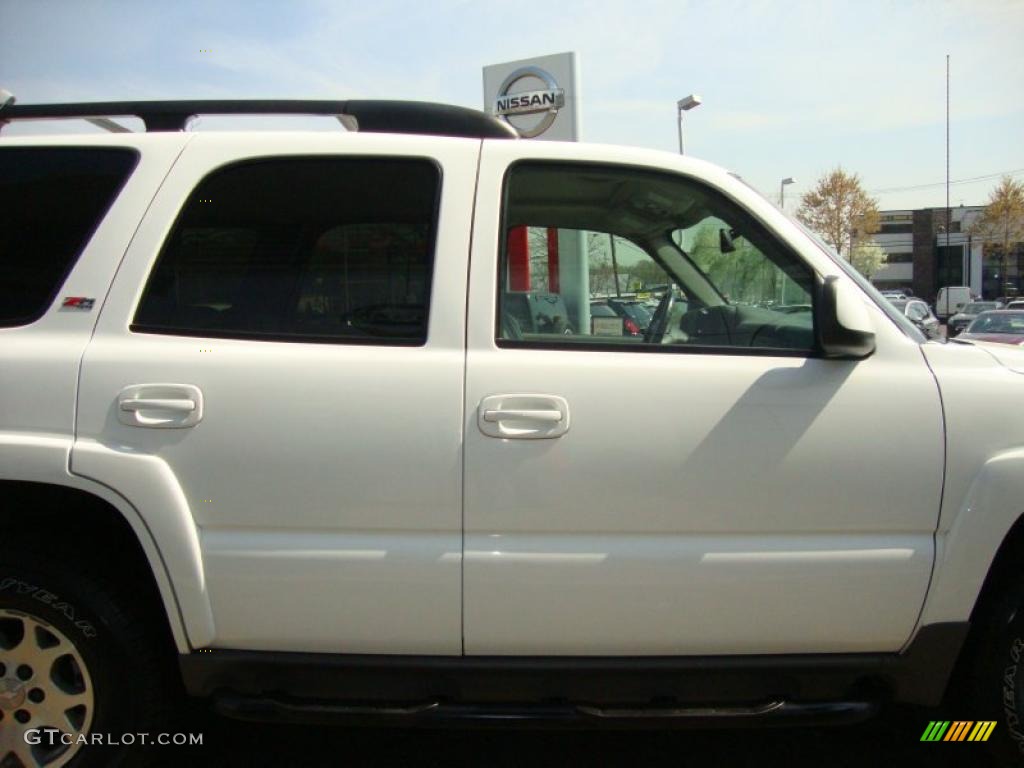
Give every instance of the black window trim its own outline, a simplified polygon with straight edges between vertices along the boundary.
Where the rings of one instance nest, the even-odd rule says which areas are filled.
[[[16,148],[49,150],[54,149],[71,149],[120,154],[132,157],[133,161],[127,169],[123,178],[113,192],[108,203],[101,212],[83,240],[80,248],[68,260],[68,264],[45,301],[41,303],[38,311],[25,316],[0,319],[0,330],[24,328],[35,324],[55,308],[58,299],[68,279],[89,247],[99,228],[109,215],[130,180],[134,175],[141,159],[141,153],[137,148],[128,146],[84,145],[14,145],[3,148],[12,149]]]
[[[608,352],[701,355],[714,355],[811,359],[826,359],[820,343],[817,322],[820,292],[824,279],[806,260],[778,238],[766,224],[735,200],[700,178],[684,173],[629,163],[541,158],[521,158],[509,164],[503,175],[495,292],[495,311],[493,321],[493,340],[497,348],[560,352]],[[573,166],[632,171],[656,176],[686,179],[738,211],[751,223],[755,224],[772,243],[808,268],[813,282],[811,293],[813,333],[813,346],[809,349],[699,345],[660,345],[608,343],[575,343],[558,340],[551,342],[520,339],[505,339],[500,336],[503,269],[507,263],[507,215],[510,177],[515,169],[522,165]]]
[[[203,338],[298,344],[329,344],[343,346],[369,346],[422,348],[429,344],[433,295],[444,178],[443,166],[437,158],[423,155],[375,154],[328,154],[263,155],[228,162],[210,169],[194,184],[149,269],[144,286],[133,309],[131,321],[128,328],[131,333],[189,338]],[[169,245],[177,235],[183,223],[185,209],[192,196],[213,174],[243,166],[290,160],[321,161],[325,159],[358,160],[407,160],[424,161],[430,164],[436,172],[433,209],[429,235],[430,255],[426,279],[427,293],[424,305],[425,324],[422,338],[412,339],[381,337],[339,336],[325,336],[237,331],[219,331],[215,329],[178,329],[147,326],[134,322],[158,267]]]

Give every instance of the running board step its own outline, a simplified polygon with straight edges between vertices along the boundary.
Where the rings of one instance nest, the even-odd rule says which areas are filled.
[[[581,727],[750,727],[755,726],[848,724],[862,721],[875,715],[877,703],[860,701],[798,702],[777,701],[745,706],[691,707],[618,707],[564,704],[555,705],[541,704],[535,706],[447,704],[435,701],[382,704],[355,704],[244,696],[224,692],[215,699],[214,708],[218,714],[239,720],[313,724],[358,724],[415,726],[474,725],[561,725]]]

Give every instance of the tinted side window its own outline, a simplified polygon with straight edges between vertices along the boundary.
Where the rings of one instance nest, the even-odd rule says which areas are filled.
[[[0,149],[0,326],[7,327],[28,324],[38,319],[51,304],[72,267],[137,163],[137,152],[128,149],[67,147],[8,147]]]
[[[132,327],[133,331],[205,336],[352,343],[420,344],[425,343],[440,174],[434,163],[421,159],[316,157],[263,160],[229,166],[212,173],[193,192],[159,258],[145,290]]]

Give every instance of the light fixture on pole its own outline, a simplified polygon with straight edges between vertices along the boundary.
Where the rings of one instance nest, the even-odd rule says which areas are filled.
[[[677,116],[679,144],[679,153],[684,155],[683,131],[682,127],[683,121],[683,112],[688,111],[698,106],[702,103],[701,97],[695,94],[691,94],[682,99],[677,102]]]
[[[779,204],[780,208],[784,210],[784,192],[785,186],[795,183],[795,179],[791,177],[787,177],[782,179],[780,183],[780,189]]]

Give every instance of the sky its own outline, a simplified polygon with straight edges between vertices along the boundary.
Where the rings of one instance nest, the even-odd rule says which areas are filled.
[[[946,55],[950,55],[950,201],[953,206],[984,204],[1002,172],[1024,181],[1024,0],[805,2],[801,0],[693,2],[686,0],[564,0],[554,3],[457,0],[399,1],[230,1],[0,0],[0,84],[25,104],[59,101],[191,98],[369,98],[426,100],[483,108],[482,66],[571,50],[579,57],[582,140],[677,151],[676,100],[696,92],[704,103],[685,116],[686,153],[726,166],[773,198],[784,176],[797,179],[785,192],[790,211],[821,175],[838,166],[857,174],[883,210],[946,205]],[[10,126],[4,134],[41,129]],[[247,124],[267,128],[267,120]]]

